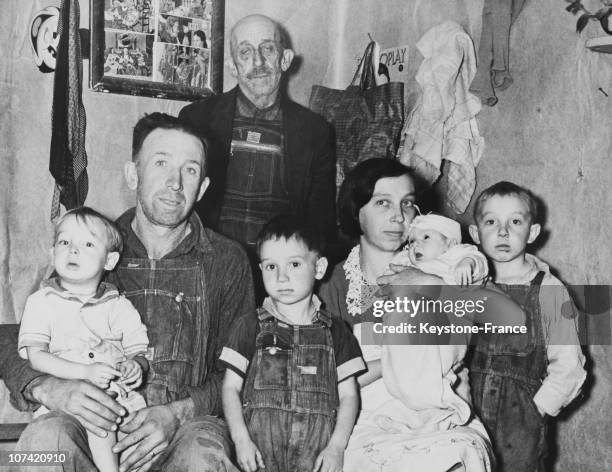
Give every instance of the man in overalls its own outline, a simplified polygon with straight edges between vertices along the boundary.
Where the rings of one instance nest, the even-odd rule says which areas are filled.
[[[221,413],[221,393],[222,371],[216,362],[233,320],[239,316],[255,312],[251,271],[244,251],[239,245],[203,226],[199,218],[192,210],[209,185],[206,169],[207,142],[188,125],[169,115],[154,113],[141,119],[134,129],[132,161],[126,164],[125,174],[128,185],[137,195],[136,207],[126,211],[117,222],[123,233],[124,249],[118,268],[108,277],[130,300],[138,310],[148,330],[150,343],[147,355],[151,370],[141,389],[148,406],[129,418],[122,418],[126,412],[107,393],[84,381],[59,379],[33,371],[17,362],[3,371],[3,378],[9,387],[15,403],[23,409],[34,409],[36,404],[43,404],[53,411],[38,419],[26,428],[17,446],[18,450],[68,452],[68,459],[62,466],[63,470],[79,472],[95,471],[82,423],[91,431],[101,436],[116,428],[127,434],[113,449],[120,454],[120,471],[128,470],[237,471],[228,459],[229,441],[224,422],[215,416]]]

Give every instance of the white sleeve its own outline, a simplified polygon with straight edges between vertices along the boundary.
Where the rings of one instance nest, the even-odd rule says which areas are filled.
[[[18,340],[18,348],[19,354],[22,358],[27,359],[27,354],[26,347],[38,347],[44,350],[48,350],[50,341],[50,336],[51,330],[48,313],[49,309],[45,302],[45,296],[41,292],[37,292],[27,298],[21,322]]]

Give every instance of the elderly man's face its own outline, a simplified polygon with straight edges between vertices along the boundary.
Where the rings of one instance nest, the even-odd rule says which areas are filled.
[[[228,62],[232,75],[236,77],[243,92],[254,104],[261,107],[271,105],[277,95],[282,73],[288,69],[293,58],[293,51],[288,49],[284,50],[278,41],[278,37],[275,24],[264,18],[251,18],[237,25],[233,31],[232,42],[232,60]]]
[[[144,139],[136,164],[130,161],[126,168],[126,179],[130,188],[137,191],[138,207],[153,225],[173,228],[185,221],[196,203],[203,195],[209,183],[209,179],[204,176],[204,152],[202,143],[194,136],[179,130],[157,128]]]

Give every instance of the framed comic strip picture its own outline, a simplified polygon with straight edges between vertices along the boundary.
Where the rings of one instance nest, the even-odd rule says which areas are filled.
[[[90,86],[96,91],[185,100],[194,100],[222,91],[223,62],[224,0],[90,0],[91,57],[90,64]]]

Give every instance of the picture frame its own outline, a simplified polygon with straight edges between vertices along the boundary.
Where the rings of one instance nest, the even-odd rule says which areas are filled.
[[[90,0],[90,24],[91,44],[90,67],[90,86],[95,91],[191,101],[222,92],[225,0]]]

